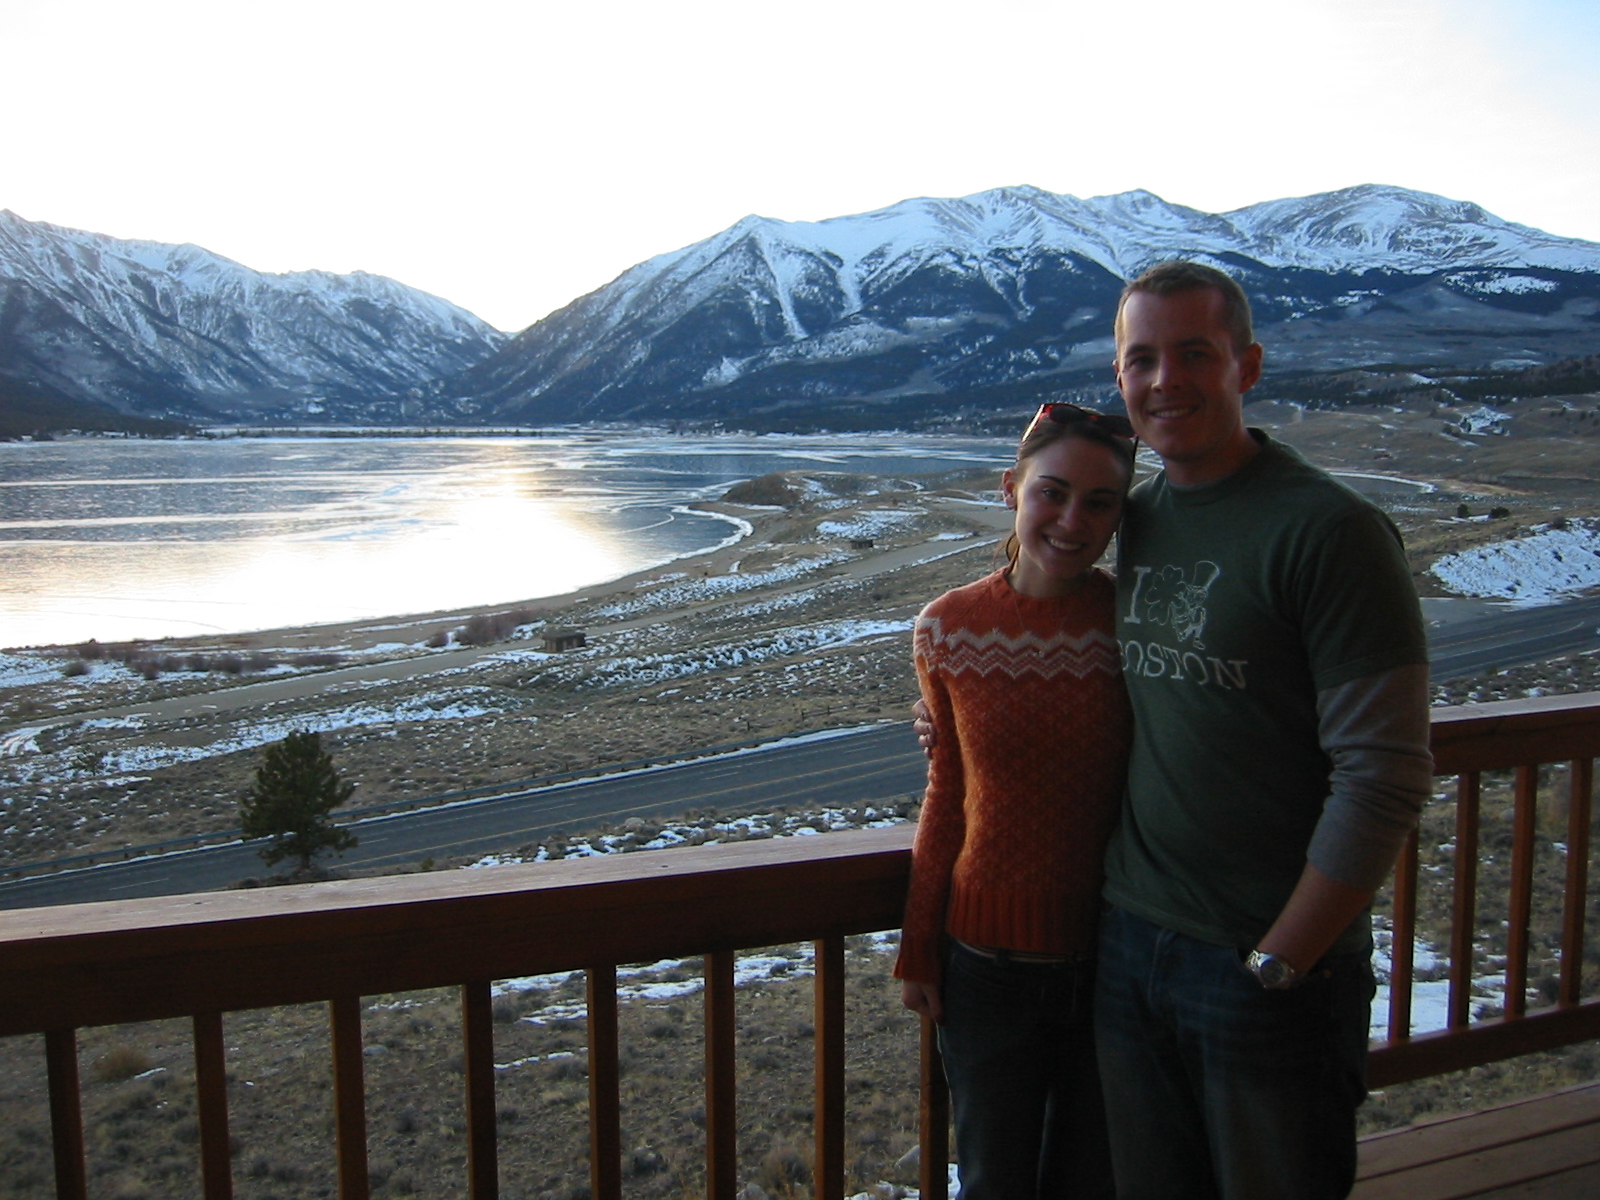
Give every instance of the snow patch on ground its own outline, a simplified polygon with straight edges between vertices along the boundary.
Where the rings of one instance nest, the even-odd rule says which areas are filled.
[[[143,745],[107,751],[90,771],[77,761],[78,752],[72,749],[39,755],[16,764],[0,782],[33,785],[68,781],[86,774],[115,776],[155,770],[169,766],[252,749],[275,742],[296,731],[325,732],[356,727],[433,720],[457,720],[504,712],[503,707],[482,701],[494,694],[486,688],[469,688],[415,697],[392,707],[359,705],[242,725],[228,737],[199,746]],[[36,743],[19,748],[37,753]]]
[[[849,558],[848,552],[841,550],[756,572],[745,572],[678,582],[642,595],[598,608],[591,613],[592,618],[617,618],[642,614],[654,609],[674,607],[725,597],[767,586],[801,579]]]
[[[1600,585],[1600,530],[1591,523],[1573,521],[1564,528],[1544,528],[1527,537],[1493,543],[1439,558],[1429,570],[1448,589],[1462,596],[1497,597],[1525,604],[1548,603]]]
[[[1485,406],[1464,412],[1457,420],[1449,423],[1451,429],[1463,434],[1474,435],[1495,435],[1507,433],[1506,426],[1511,419],[1511,415]]]
[[[580,836],[557,843],[555,854],[544,845],[530,856],[489,854],[462,869],[478,869],[555,859],[598,857],[638,850],[666,849],[674,846],[746,841],[795,836],[814,836],[820,833],[860,828],[883,828],[902,823],[905,818],[896,810],[869,806],[853,814],[831,807],[804,813],[761,813],[722,820],[707,818],[697,822],[667,822],[658,824],[640,819],[631,820],[621,832],[601,834],[592,838]],[[756,750],[772,749],[779,742],[751,749]],[[782,744],[793,744],[804,739],[783,739]]]
[[[18,687],[58,681],[62,678],[60,662],[21,656],[0,652],[0,687]]]
[[[919,511],[890,509],[886,510],[868,510],[860,513],[851,521],[823,521],[818,524],[817,531],[820,536],[832,538],[877,538],[918,520],[923,514]]]
[[[1414,945],[1410,1032],[1414,1036],[1447,1028],[1449,995],[1448,962],[1439,958],[1430,944],[1418,940]],[[1391,985],[1390,932],[1380,929],[1376,933],[1373,965],[1378,984],[1371,1008],[1369,1036],[1378,1041],[1387,1040]],[[1480,1020],[1487,1016],[1485,1009],[1503,1003],[1505,977],[1502,973],[1476,976],[1472,980],[1473,997],[1469,1002],[1469,1020]]]
[[[692,651],[620,657],[600,661],[572,656],[554,662],[544,671],[526,682],[530,685],[562,684],[579,690],[621,685],[644,685],[689,677],[721,669],[755,665],[790,656],[807,655],[877,637],[900,634],[912,628],[910,620],[836,620],[807,626],[759,632],[740,642],[697,648]]]

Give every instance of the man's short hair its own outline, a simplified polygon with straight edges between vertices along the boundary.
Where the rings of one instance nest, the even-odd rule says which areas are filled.
[[[1209,289],[1217,291],[1222,296],[1224,321],[1232,335],[1235,350],[1242,351],[1254,342],[1252,316],[1249,302],[1242,288],[1234,278],[1216,268],[1185,260],[1172,260],[1153,266],[1126,284],[1119,299],[1114,327],[1119,346],[1121,341],[1122,311],[1130,296],[1139,291],[1163,296],[1190,290]]]

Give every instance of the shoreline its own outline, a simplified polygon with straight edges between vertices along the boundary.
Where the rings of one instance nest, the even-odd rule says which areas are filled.
[[[265,647],[292,650],[331,647],[334,638],[351,650],[368,650],[395,639],[377,636],[421,627],[464,623],[472,618],[507,611],[525,611],[536,614],[628,591],[677,563],[702,562],[710,573],[721,573],[731,550],[760,544],[763,526],[771,526],[784,511],[730,504],[720,501],[688,501],[670,507],[670,511],[712,517],[744,528],[710,546],[672,556],[620,576],[550,595],[513,600],[477,602],[462,606],[416,612],[382,613],[366,617],[263,627],[257,629],[98,641],[103,646],[131,644],[187,652],[202,650],[253,650]],[[0,646],[0,654],[48,654],[74,651],[93,639]]]

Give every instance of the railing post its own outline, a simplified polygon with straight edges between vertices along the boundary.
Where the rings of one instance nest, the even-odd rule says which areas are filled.
[[[817,940],[814,946],[815,980],[815,1144],[813,1170],[813,1196],[818,1200],[842,1200],[844,1193],[844,1060],[845,1056],[844,1005],[844,937],[832,936]]]
[[[1514,805],[1513,840],[1506,952],[1505,1014],[1509,1019],[1525,1016],[1530,943],[1533,861],[1536,819],[1538,768],[1535,764],[1517,767]]]
[[[360,997],[345,995],[330,1001],[335,1109],[335,1125],[339,1200],[368,1200],[369,1188],[364,1100],[364,1073]]]
[[[919,1187],[922,1200],[948,1200],[949,1112],[949,1094],[938,1044],[937,1024],[924,1014],[921,1019],[921,1040],[919,1082]]]
[[[86,1200],[87,1188],[76,1038],[76,1030],[47,1030],[45,1039],[57,1200]]]
[[[737,1140],[735,1118],[735,1021],[733,976],[735,955],[727,950],[705,955],[706,999],[706,1072],[707,1200],[734,1200],[737,1189]]]
[[[462,984],[463,1049],[468,1135],[468,1193],[471,1200],[498,1200],[497,1141],[491,986],[488,980]]]
[[[1392,907],[1390,959],[1391,963],[1388,1038],[1391,1042],[1410,1038],[1416,913],[1416,886],[1418,867],[1418,832],[1414,826],[1407,837],[1396,868]]]
[[[221,1012],[197,1013],[193,1018],[193,1033],[203,1192],[205,1200],[232,1200],[231,1157],[223,1023]]]
[[[615,966],[591,967],[586,972],[588,1032],[590,1152],[591,1194],[594,1200],[621,1200],[620,1081],[618,1042],[618,1010]]]
[[[1558,1004],[1571,1007],[1579,1002],[1584,958],[1585,924],[1587,905],[1587,874],[1590,846],[1593,775],[1593,759],[1582,759],[1571,763],[1561,959]]]
[[[1450,944],[1450,981],[1447,1022],[1450,1029],[1464,1028],[1469,1022],[1475,950],[1476,904],[1481,777],[1478,771],[1465,771],[1458,777],[1451,937]]]

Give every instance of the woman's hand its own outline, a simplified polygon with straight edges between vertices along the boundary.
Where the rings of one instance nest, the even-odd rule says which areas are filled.
[[[930,1018],[936,1023],[942,1023],[943,1011],[939,985],[907,980],[902,982],[902,1002],[906,1008]]]
[[[929,708],[924,700],[919,698],[913,706],[914,728],[917,734],[919,744],[926,755],[930,756],[937,739]]]

